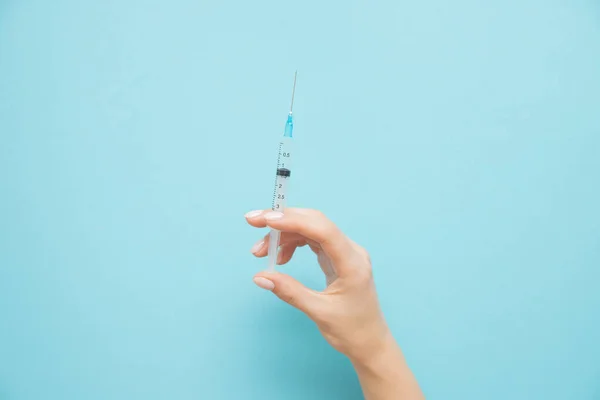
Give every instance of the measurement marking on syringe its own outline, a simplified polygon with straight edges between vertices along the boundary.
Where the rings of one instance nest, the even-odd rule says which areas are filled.
[[[272,210],[276,210],[276,201],[278,189],[278,178],[276,173],[275,182],[275,186],[273,194],[272,205]],[[280,142],[278,147],[277,168],[279,169],[281,162],[281,156],[282,152],[283,142]]]

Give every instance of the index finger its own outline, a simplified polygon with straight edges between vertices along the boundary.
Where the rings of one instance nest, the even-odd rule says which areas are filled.
[[[351,242],[332,221],[327,218],[322,212],[308,209],[292,208],[287,208],[284,213],[276,212],[268,210],[252,218],[247,218],[250,224],[258,227],[267,226],[280,231],[297,233],[305,237],[318,243],[333,263],[339,276],[344,274],[343,268],[347,265],[353,250]]]

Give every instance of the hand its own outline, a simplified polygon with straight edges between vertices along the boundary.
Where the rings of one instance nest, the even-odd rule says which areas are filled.
[[[254,282],[260,287],[271,291],[284,301],[301,310],[314,321],[325,338],[334,348],[348,356],[354,365],[367,400],[406,399],[424,399],[423,395],[399,348],[389,330],[379,307],[371,267],[371,260],[367,251],[344,235],[334,224],[318,211],[294,208],[286,210],[284,214],[267,210],[250,212],[245,216],[249,224],[258,228],[269,227],[281,231],[277,264],[284,264],[290,261],[297,248],[308,245],[314,253],[327,279],[327,287],[322,293],[309,289],[290,276],[279,273],[261,272],[254,277]],[[269,246],[269,234],[252,246],[252,253],[258,257],[266,257]]]
[[[328,286],[324,291],[319,292],[309,289],[290,276],[279,273],[262,272],[256,275],[254,280],[257,285],[271,291],[283,300],[307,314],[317,325],[323,335],[331,345],[354,361],[360,362],[382,350],[390,334],[380,310],[372,275],[371,262],[367,251],[344,235],[337,227],[320,212],[306,209],[287,209],[284,214],[278,212],[264,211],[249,212],[246,216],[248,223],[256,228],[269,227],[281,231],[280,247],[278,264],[285,264],[290,260],[298,247],[308,245],[317,256],[317,260],[326,276]],[[268,249],[268,234],[251,249],[256,257],[266,257]]]
[[[423,395],[402,354],[391,334],[380,310],[373,279],[370,257],[367,251],[344,235],[334,224],[318,211],[302,209],[286,209],[285,214],[269,211],[254,211],[245,215],[249,224],[258,228],[268,227],[281,231],[278,264],[285,264],[290,260],[298,247],[308,245],[314,253],[327,279],[327,288],[321,292],[309,289],[288,275],[277,273],[261,272],[254,277],[255,283],[262,288],[271,291],[281,299],[302,311],[314,321],[327,341],[336,349],[349,357],[357,372],[366,400],[424,399]],[[252,253],[258,257],[266,257],[268,250],[269,234],[253,246]]]

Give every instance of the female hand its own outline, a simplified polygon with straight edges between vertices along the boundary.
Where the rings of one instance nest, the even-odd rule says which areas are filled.
[[[408,398],[421,398],[420,390],[404,361],[403,357],[390,332],[380,309],[374,284],[370,258],[367,251],[347,237],[319,211],[289,208],[284,214],[268,210],[251,212],[245,215],[249,224],[257,228],[269,227],[281,231],[280,247],[278,264],[285,264],[290,260],[298,247],[308,245],[317,256],[317,260],[326,276],[328,285],[324,291],[320,292],[309,289],[290,276],[280,273],[261,272],[254,277],[254,282],[260,287],[271,291],[281,299],[302,311],[315,322],[326,340],[336,349],[349,357],[357,371],[367,399]],[[251,252],[258,257],[267,256],[269,238],[268,234],[254,245]]]

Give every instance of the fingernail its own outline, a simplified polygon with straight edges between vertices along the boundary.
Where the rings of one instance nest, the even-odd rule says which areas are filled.
[[[264,216],[266,220],[272,221],[273,220],[278,220],[283,218],[283,213],[279,212],[271,211],[273,212],[269,212]]]
[[[255,253],[259,251],[264,245],[265,241],[263,240],[261,240],[256,243],[255,243],[251,249],[251,253]]]
[[[273,290],[275,286],[273,282],[265,278],[261,277],[256,277],[253,279],[256,285],[266,290],[272,291]]]
[[[264,211],[260,210],[254,210],[256,211],[252,211],[245,214],[245,218],[253,218],[258,216]]]
[[[280,249],[277,255],[276,265],[280,265],[283,258],[283,254],[281,250],[282,249]]]

